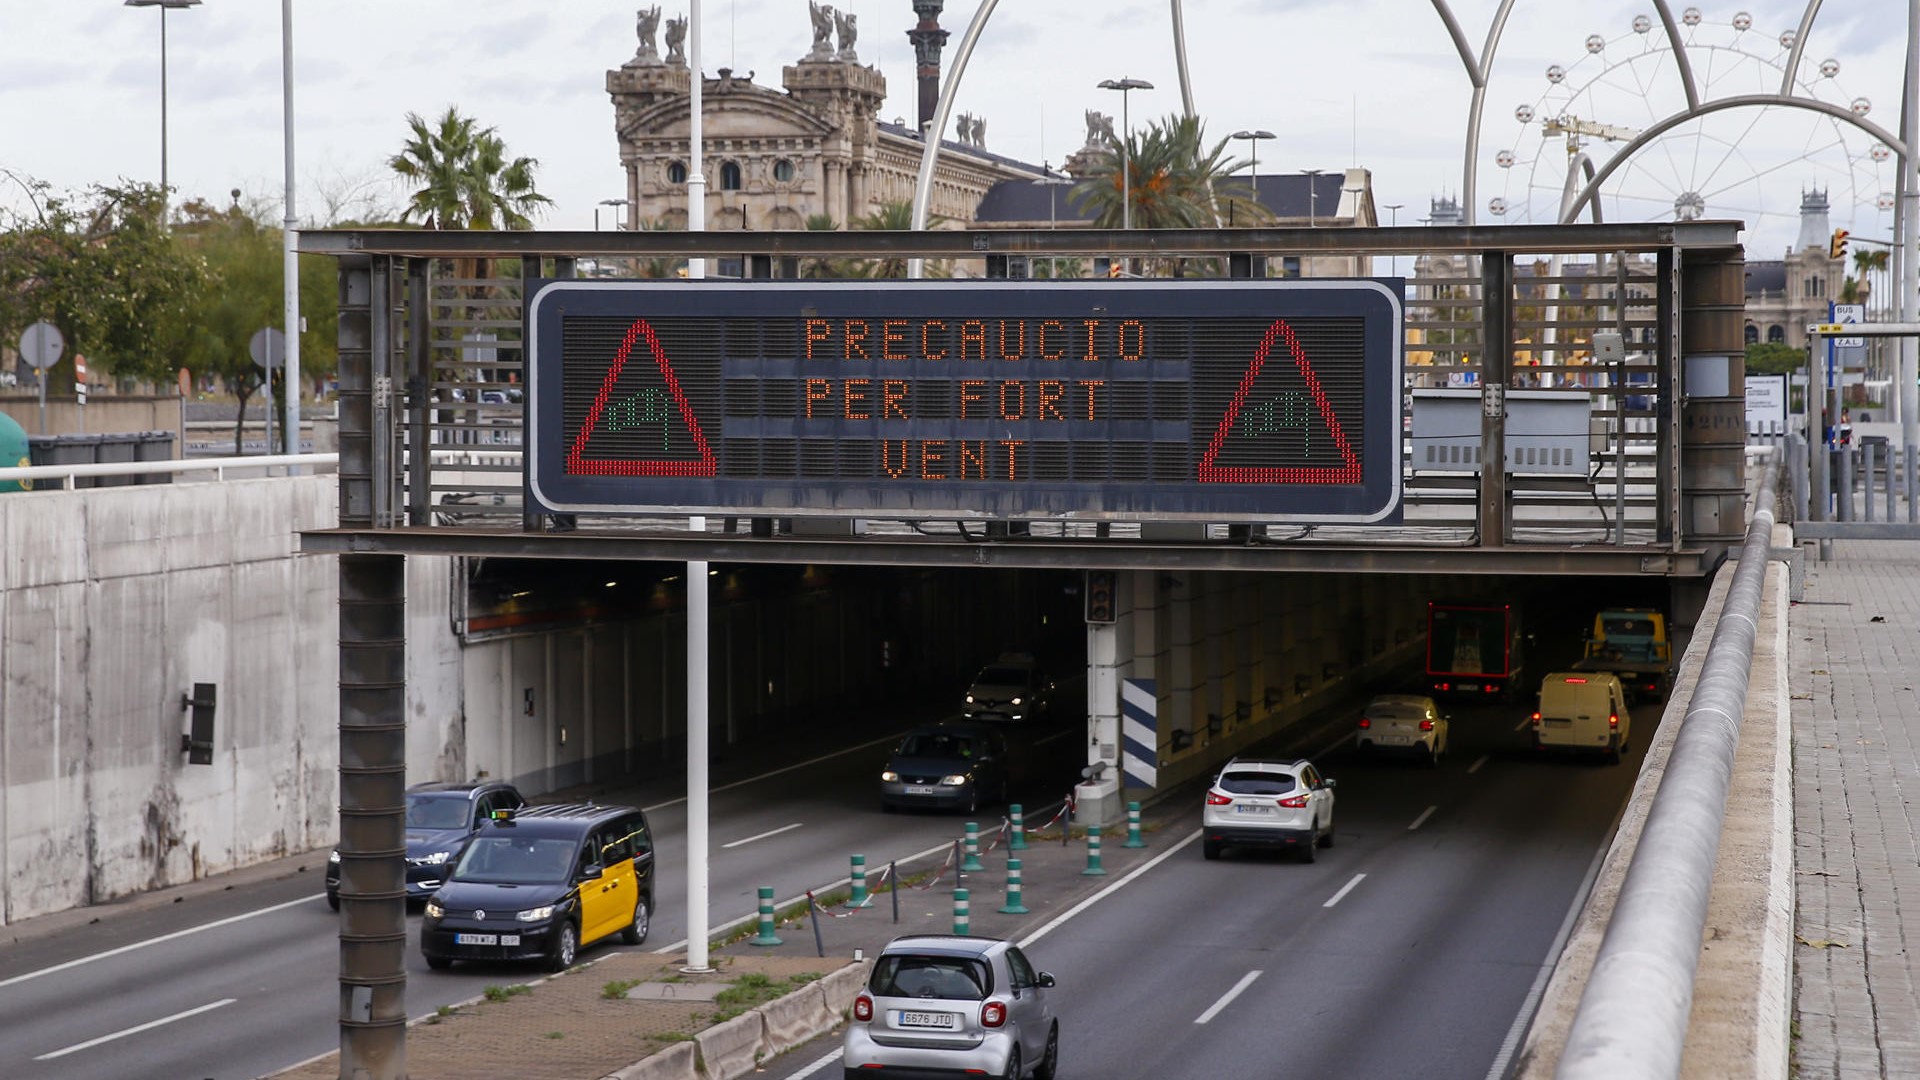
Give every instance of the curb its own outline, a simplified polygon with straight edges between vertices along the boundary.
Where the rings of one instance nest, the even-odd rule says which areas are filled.
[[[608,1074],[602,1080],[732,1080],[756,1072],[763,1061],[783,1053],[837,1027],[859,988],[865,984],[870,961],[854,961],[781,997],[700,1032],[690,1041],[675,1044]]]

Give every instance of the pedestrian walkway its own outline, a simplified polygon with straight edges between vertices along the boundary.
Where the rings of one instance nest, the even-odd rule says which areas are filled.
[[[1920,549],[1920,542],[1835,541],[1832,562],[1808,561],[1803,599],[1790,615],[1796,868],[1794,1058],[1800,1078],[1920,1077],[1920,1004],[1915,974],[1920,938],[1920,778]]]

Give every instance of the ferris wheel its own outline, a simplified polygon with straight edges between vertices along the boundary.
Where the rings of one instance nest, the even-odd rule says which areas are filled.
[[[1490,155],[1497,179],[1483,207],[1488,222],[1552,224],[1599,215],[1610,222],[1739,218],[1762,244],[1794,235],[1804,194],[1817,189],[1828,199],[1830,220],[1857,229],[1891,218],[1894,165],[1889,147],[1838,114],[1868,119],[1874,103],[1844,91],[1841,61],[1801,59],[1792,29],[1772,36],[1758,29],[1747,11],[1712,20],[1697,7],[1687,7],[1681,17],[1677,45],[1645,14],[1614,38],[1591,32],[1578,59],[1552,64],[1526,81],[1505,142],[1493,134]],[[1793,98],[1812,107],[1784,103],[1779,97],[1790,85]]]

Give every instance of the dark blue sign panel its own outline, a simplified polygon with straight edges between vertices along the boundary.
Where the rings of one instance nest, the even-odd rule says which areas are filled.
[[[551,511],[927,518],[1368,522],[1392,519],[1399,509],[1402,307],[1397,279],[1215,282],[939,283],[547,282],[529,304],[529,450],[534,498]]]

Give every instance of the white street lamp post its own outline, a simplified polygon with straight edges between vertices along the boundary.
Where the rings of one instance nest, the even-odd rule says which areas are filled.
[[[1047,186],[1049,191],[1049,230],[1055,230],[1057,225],[1057,191],[1059,187],[1074,183],[1073,177],[1056,175],[1052,173],[1049,166],[1043,163],[1043,179],[1038,182]],[[1049,278],[1057,281],[1058,273],[1057,255],[1049,255]]]
[[[630,204],[628,199],[622,198],[601,200],[595,207],[595,231],[600,231],[600,207],[606,207],[625,208]],[[616,231],[626,227],[617,221]]]
[[[1259,204],[1257,164],[1257,147],[1259,141],[1276,138],[1272,132],[1260,128],[1260,130],[1244,130],[1233,133],[1230,138],[1249,141],[1250,150],[1250,172],[1252,187],[1252,199],[1255,204]]]
[[[162,196],[162,222],[164,227],[166,219],[166,207],[168,199],[167,137],[167,78],[166,49],[166,15],[168,8],[181,9],[199,5],[203,0],[124,0],[124,6],[139,7],[159,7],[161,14],[161,91],[160,95],[161,129],[160,185]]]
[[[1128,141],[1130,134],[1130,114],[1129,110],[1130,90],[1153,90],[1153,84],[1147,81],[1128,77],[1119,79],[1107,79],[1098,84],[1098,88],[1121,91],[1123,101],[1123,121],[1120,139],[1122,177],[1123,181],[1123,230],[1130,230],[1130,171],[1128,157]]]

